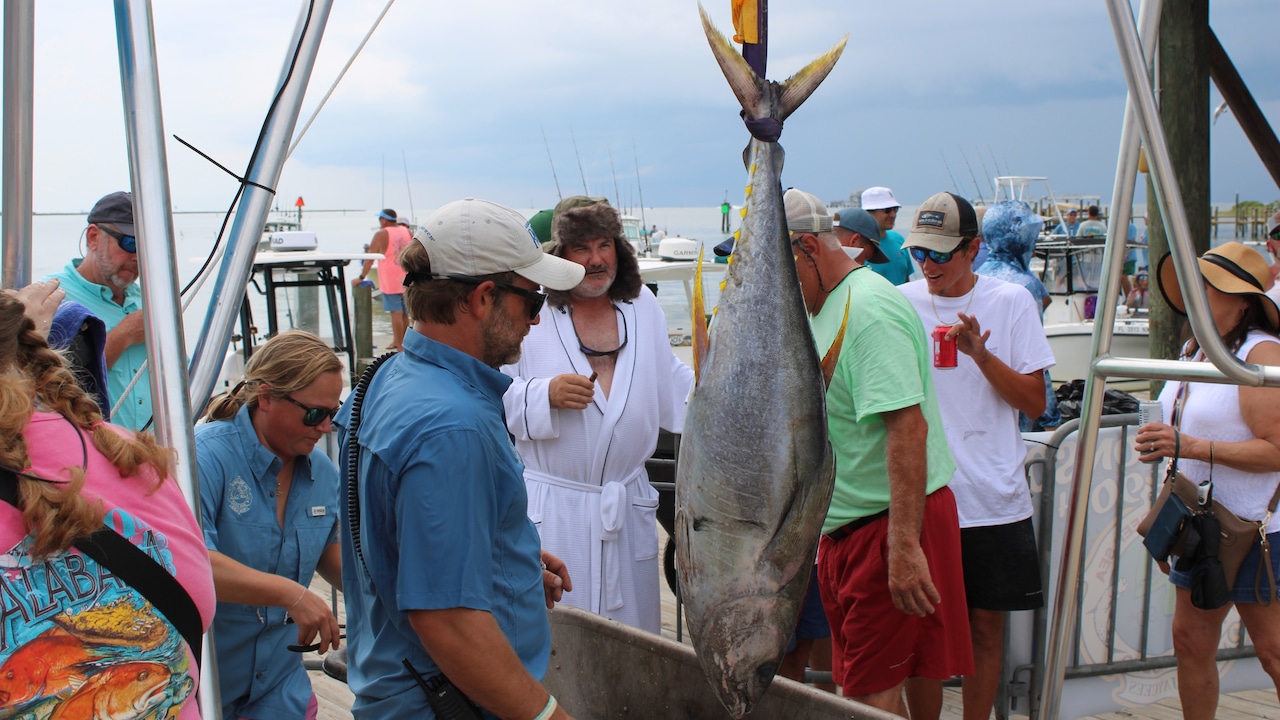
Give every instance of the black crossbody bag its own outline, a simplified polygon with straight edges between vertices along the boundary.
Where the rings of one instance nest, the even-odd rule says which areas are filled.
[[[76,540],[73,546],[126,583],[152,604],[181,634],[193,652],[198,668],[201,663],[203,627],[199,611],[187,591],[162,565],[108,526],[104,525],[87,538]],[[16,473],[6,468],[0,468],[0,499],[21,510]]]

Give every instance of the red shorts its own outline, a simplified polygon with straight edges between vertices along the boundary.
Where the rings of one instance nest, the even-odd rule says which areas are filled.
[[[863,696],[891,689],[911,677],[942,679],[974,672],[956,506],[952,492],[946,486],[926,498],[921,544],[932,580],[942,599],[932,614],[922,617],[904,614],[894,606],[888,587],[887,546],[888,517],[879,518],[837,542],[824,536],[820,543],[818,574],[822,602],[831,627],[833,646],[833,678],[847,696]]]

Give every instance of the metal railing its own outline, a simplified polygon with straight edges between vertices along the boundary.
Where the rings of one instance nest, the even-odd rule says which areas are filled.
[[[1066,545],[1058,574],[1060,590],[1053,599],[1053,614],[1045,654],[1045,672],[1039,691],[1043,717],[1056,720],[1070,651],[1070,638],[1075,634],[1081,575],[1080,566],[1086,513],[1092,487],[1093,464],[1089,461],[1096,451],[1105,378],[1121,377],[1228,383],[1255,386],[1280,387],[1280,367],[1259,366],[1239,361],[1228,349],[1214,327],[1204,285],[1200,280],[1188,220],[1159,115],[1149,74],[1162,4],[1161,0],[1143,0],[1140,9],[1142,37],[1148,39],[1146,53],[1128,0],[1106,0],[1129,91],[1122,131],[1112,207],[1118,210],[1109,231],[1099,305],[1102,311],[1095,323],[1092,371],[1086,381],[1073,489],[1066,522]],[[1168,360],[1117,358],[1109,355],[1124,256],[1124,244],[1137,174],[1139,142],[1146,151],[1161,220],[1170,233],[1169,245],[1194,335],[1211,364]]]

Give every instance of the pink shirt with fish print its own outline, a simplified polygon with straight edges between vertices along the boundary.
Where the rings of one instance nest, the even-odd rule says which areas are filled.
[[[55,720],[102,716],[116,718],[170,717],[175,708],[181,720],[199,719],[196,691],[199,679],[196,661],[179,632],[138,593],[75,549],[35,563],[30,556],[31,538],[25,533],[20,513],[8,503],[0,504],[0,588],[0,717],[18,713]],[[192,512],[176,484],[170,479],[152,492],[156,476],[145,470],[136,477],[122,478],[115,466],[94,447],[92,439],[56,413],[36,412],[23,432],[33,465],[25,471],[55,481],[69,478],[68,467],[82,464],[82,440],[88,456],[84,496],[102,500],[107,524],[163,565],[193,598],[207,630],[216,605],[209,558]]]

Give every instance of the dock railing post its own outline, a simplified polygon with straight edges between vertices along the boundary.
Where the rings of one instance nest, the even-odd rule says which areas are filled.
[[[372,289],[366,286],[356,286],[352,291],[354,310],[354,330],[355,354],[357,367],[352,368],[352,373],[357,378],[363,375],[364,371],[374,358],[373,348],[372,317]]]

